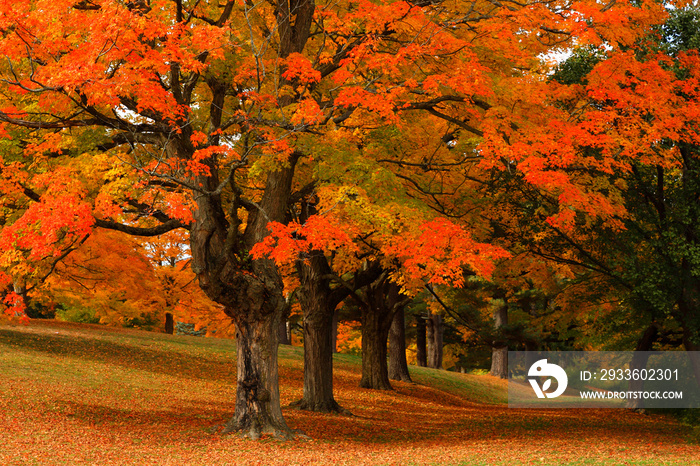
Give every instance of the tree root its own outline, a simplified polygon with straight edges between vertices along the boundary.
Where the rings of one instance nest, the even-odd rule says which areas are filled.
[[[298,429],[291,430],[287,426],[282,427],[269,424],[261,427],[258,423],[254,422],[246,423],[248,424],[240,427],[236,421],[232,420],[225,424],[215,426],[209,429],[210,433],[225,436],[230,436],[237,435],[243,438],[247,438],[253,440],[258,440],[265,437],[273,437],[275,440],[284,441],[296,439],[310,440],[311,438]]]
[[[350,411],[342,407],[334,399],[330,402],[313,404],[301,399],[290,404],[289,407],[299,410],[326,413],[331,413],[349,416],[355,416]]]

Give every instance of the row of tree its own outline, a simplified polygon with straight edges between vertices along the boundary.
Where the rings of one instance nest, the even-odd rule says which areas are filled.
[[[2,191],[1,280],[7,313],[22,313],[26,295],[62,270],[64,279],[80,282],[80,272],[67,272],[64,267],[89,267],[90,252],[104,253],[104,230],[148,239],[183,230],[188,238],[177,246],[202,292],[230,318],[238,343],[236,409],[226,428],[256,438],[263,434],[292,437],[281,413],[276,359],[280,328],[295,302],[302,311],[305,365],[303,409],[341,411],[332,392],[332,320],[341,301],[359,310],[362,336],[362,387],[389,388],[386,341],[401,342],[400,312],[422,292],[465,334],[494,349],[495,372],[508,347],[567,344],[572,330],[590,331],[598,318],[621,339],[680,342],[688,349],[698,349],[700,293],[697,243],[699,78],[697,13],[692,5],[648,1],[575,2],[347,0],[323,4],[310,0],[248,2],[193,0],[28,0],[0,2],[0,48],[7,59],[0,64],[0,187]],[[188,306],[174,274],[159,281],[171,291],[151,300],[151,306]],[[138,281],[137,262],[106,269],[107,277],[129,273]],[[574,53],[561,64],[555,58],[564,52]]]

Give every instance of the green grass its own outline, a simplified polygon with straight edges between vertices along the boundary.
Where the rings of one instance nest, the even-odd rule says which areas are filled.
[[[335,398],[355,415],[351,417],[302,412],[285,407],[301,396],[303,380],[303,348],[283,346],[279,348],[280,384],[284,415],[291,428],[301,429],[314,440],[280,443],[269,440],[253,442],[210,434],[211,428],[227,421],[234,411],[236,368],[235,342],[231,340],[168,335],[90,325],[44,321],[16,327],[0,325],[0,464],[16,465],[93,464],[183,465],[292,464],[510,465],[519,464],[573,465],[624,464],[700,464],[697,431],[666,416],[643,416],[620,410],[515,410],[506,408],[506,383],[485,375],[464,374],[409,366],[415,383],[393,382],[395,391],[360,390],[361,357],[337,353],[334,357]]]

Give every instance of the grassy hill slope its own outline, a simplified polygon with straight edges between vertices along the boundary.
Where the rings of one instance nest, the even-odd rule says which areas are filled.
[[[506,384],[499,379],[409,367],[416,384],[394,382],[395,391],[385,392],[359,389],[360,358],[349,355],[336,355],[335,366],[336,399],[355,416],[324,415],[283,408],[290,427],[306,432],[313,440],[251,442],[234,436],[210,435],[211,428],[227,421],[235,407],[235,341],[177,336],[48,321],[34,321],[28,326],[0,326],[0,464],[14,465],[93,464],[182,465],[405,464],[683,464],[700,464],[700,447],[696,444],[697,432],[662,416],[646,416],[619,410],[516,410],[506,408]],[[281,398],[285,406],[302,395],[302,348],[280,347]]]

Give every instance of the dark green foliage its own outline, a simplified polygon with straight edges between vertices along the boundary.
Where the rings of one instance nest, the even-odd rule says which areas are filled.
[[[700,12],[695,6],[682,9],[670,11],[670,17],[661,28],[661,33],[663,36],[663,41],[664,49],[671,55],[675,56],[682,51],[696,50],[700,49]]]
[[[571,56],[557,66],[555,72],[552,76],[553,80],[566,85],[579,84],[586,85],[588,82],[587,76],[593,69],[597,63],[604,59],[603,53],[596,49],[591,47],[585,47],[574,50]]]
[[[181,322],[177,321],[175,328],[175,333],[178,335],[201,336],[205,336],[207,331],[206,327],[195,331],[195,324]]]
[[[96,315],[95,310],[89,308],[73,307],[69,307],[59,306],[56,311],[56,319],[68,322],[81,323],[96,324],[100,323],[100,319]]]

